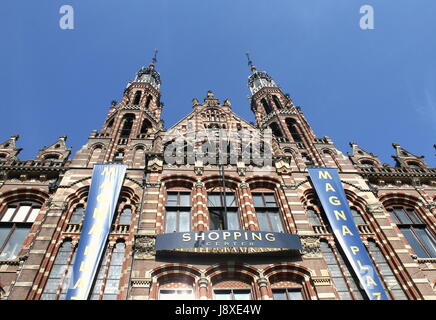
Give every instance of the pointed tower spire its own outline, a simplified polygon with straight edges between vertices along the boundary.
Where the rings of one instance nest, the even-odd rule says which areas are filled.
[[[151,62],[148,67],[142,67],[138,72],[136,75],[135,80],[132,82],[139,82],[148,83],[153,86],[156,90],[159,90],[161,85],[160,74],[155,70],[155,66],[157,62],[157,56],[158,50],[156,49],[155,48],[153,57]],[[130,81],[127,87],[128,87],[133,83],[131,82]]]
[[[250,90],[252,95],[259,91],[261,89],[266,87],[273,88],[278,88],[278,86],[272,78],[267,73],[263,71],[259,72],[256,67],[253,63],[251,59],[250,55],[247,51],[246,55],[248,59],[248,64],[252,73],[249,77],[248,84],[248,86]]]

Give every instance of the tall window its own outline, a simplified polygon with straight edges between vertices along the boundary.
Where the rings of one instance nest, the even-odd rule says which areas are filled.
[[[272,111],[272,109],[268,102],[264,99],[262,99],[261,102],[263,106],[266,113],[267,114],[271,113]]]
[[[303,300],[303,296],[301,290],[302,289],[288,288],[280,288],[278,289],[272,289],[273,299],[276,300]]]
[[[277,109],[281,109],[282,107],[281,103],[280,102],[280,101],[276,95],[274,95],[272,96],[275,106],[276,104]]]
[[[306,210],[309,220],[310,224],[313,226],[322,226],[320,219],[315,211],[311,208],[310,208]]]
[[[302,139],[298,129],[298,126],[295,120],[291,118],[287,118],[289,119],[286,119],[286,123],[294,141],[297,142],[302,142]]]
[[[251,290],[249,289],[215,289],[214,292],[214,300],[250,300],[251,298]]]
[[[392,294],[395,300],[408,300],[401,286],[397,280],[384,255],[380,250],[375,242],[369,240],[368,245],[368,250],[375,264],[378,268],[380,273],[382,276],[385,283]]]
[[[208,209],[210,216],[210,230],[240,230],[240,225],[238,211],[238,207],[234,193],[227,192],[226,194],[218,192],[208,193]],[[224,219],[226,211],[227,211],[226,219]]]
[[[80,224],[85,214],[85,207],[84,209],[83,205],[78,205],[74,210],[70,219],[70,223],[75,224]]]
[[[121,242],[117,242],[110,255],[110,247],[107,248],[101,263],[97,274],[97,278],[92,289],[91,294],[91,300],[116,300],[117,296],[119,292],[119,285],[120,279],[122,272],[122,265],[124,257],[125,249],[125,244]]]
[[[130,135],[135,117],[133,114],[128,114],[124,116],[124,120],[122,129],[120,135],[121,138],[128,138]]]
[[[278,206],[275,199],[274,193],[269,193],[264,192],[260,193],[253,193],[253,199],[260,230],[263,231],[284,232],[284,228],[281,220]]]
[[[362,216],[358,210],[354,208],[351,208],[351,211],[354,223],[355,223],[357,227],[357,225],[364,225],[366,224]]]
[[[426,225],[418,216],[414,209],[399,206],[388,209],[391,216],[404,235],[408,242],[415,252],[418,257],[423,258],[436,258],[436,240],[429,230],[427,230]]]
[[[135,93],[134,100],[133,104],[136,105],[138,105],[140,101],[141,97],[141,93],[142,95],[141,91],[136,91]]]
[[[40,210],[40,206],[32,203],[17,203],[15,204],[11,204],[7,207],[0,220],[0,260],[12,260],[16,259],[26,237]]]
[[[73,255],[73,248],[71,240],[69,240],[64,242],[60,248],[56,257],[53,265],[48,279],[45,285],[41,298],[41,300],[55,300],[59,299],[61,300],[65,299],[66,293],[68,288],[69,282],[71,275],[75,257],[75,251]]]
[[[148,95],[144,106],[145,106],[145,109],[148,109],[151,101],[152,101],[152,96],[150,95]]]
[[[337,260],[335,255],[332,249],[327,242],[321,241],[320,245],[321,251],[326,262],[335,286],[341,300],[350,300],[355,299],[360,300],[364,299],[364,294],[359,288],[357,284],[358,282],[353,272],[350,268],[345,262],[343,257],[343,253],[339,250],[338,255],[339,261]],[[349,285],[348,287],[346,279],[348,280]]]
[[[168,192],[167,196],[166,207],[165,233],[180,232],[185,232],[191,230],[191,194],[188,192]]]
[[[128,207],[127,207],[122,210],[118,223],[120,225],[129,225],[131,224],[132,216],[132,209]]]

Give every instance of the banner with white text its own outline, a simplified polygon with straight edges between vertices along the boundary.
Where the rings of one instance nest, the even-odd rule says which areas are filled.
[[[309,174],[337,241],[343,250],[349,262],[356,274],[369,299],[374,300],[390,300],[385,291],[376,269],[372,262],[362,241],[352,216],[345,193],[337,169],[327,168],[308,168]]]
[[[88,197],[85,215],[77,252],[67,293],[66,300],[87,300],[101,257],[103,253],[110,230],[119,195],[123,182],[127,166],[126,165],[110,164],[98,165],[97,163],[94,167],[90,189]]]

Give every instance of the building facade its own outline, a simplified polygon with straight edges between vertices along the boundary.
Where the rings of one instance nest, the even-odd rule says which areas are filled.
[[[234,113],[229,99],[220,102],[210,90],[202,103],[193,98],[192,112],[166,131],[161,120],[160,79],[154,62],[142,68],[127,86],[120,102],[113,101],[101,130],[91,132],[88,141],[71,159],[65,136],[40,150],[35,160],[18,160],[17,135],[0,145],[0,299],[64,299],[80,236],[94,164],[122,163],[128,166],[108,241],[91,290],[90,299],[146,300],[151,299],[287,299],[292,300],[367,299],[333,234],[308,176],[307,167],[337,168],[358,230],[388,294],[391,299],[427,300],[436,298],[436,169],[428,167],[424,160],[394,143],[396,166],[385,165],[375,156],[351,141],[352,153],[345,156],[328,137],[318,138],[301,111],[266,72],[260,72],[252,65],[248,83],[251,105],[257,123],[249,123]],[[234,230],[269,231],[298,234],[304,249],[283,254],[219,252],[190,254],[177,252],[158,254],[155,249],[156,235],[167,233],[209,230]],[[202,131],[263,133],[271,129],[272,137],[269,146],[259,143],[259,155],[268,147],[272,152],[271,163],[267,165],[252,160],[244,161],[229,148],[219,149],[218,155],[234,162],[216,163],[209,158],[196,157],[205,153],[203,140],[190,141],[189,134]],[[168,161],[168,155],[180,155],[169,147],[179,136],[185,140],[178,162]],[[236,149],[243,153],[241,144],[236,143]],[[256,143],[251,143],[249,151],[256,149]]]

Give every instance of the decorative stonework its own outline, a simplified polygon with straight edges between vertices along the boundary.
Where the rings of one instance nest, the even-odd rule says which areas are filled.
[[[312,277],[312,280],[315,286],[329,286],[333,283],[331,283],[331,278],[329,277]]]
[[[147,235],[143,236],[137,236],[135,240],[134,249],[133,247],[134,253],[134,258],[139,259],[154,259],[156,254],[155,249],[155,245],[156,237],[154,236]]]
[[[163,160],[157,157],[153,157],[155,158],[150,159],[148,163],[148,170],[150,170],[152,172],[161,172],[163,169]]]
[[[197,176],[199,176],[203,175],[204,171],[204,166],[202,161],[196,161],[194,167],[194,171]]]
[[[278,174],[290,174],[292,170],[290,164],[282,159],[279,159],[281,160],[275,162],[276,170]]]
[[[320,241],[319,237],[315,236],[307,236],[302,235],[300,238],[303,248],[301,252],[304,257],[321,257],[320,245]]]
[[[237,172],[239,176],[245,176],[247,169],[244,162],[238,162],[237,165]]]
[[[374,204],[368,204],[367,206],[367,210],[370,214],[374,215],[382,213],[384,213],[384,211],[383,207],[380,203],[376,203]]]
[[[159,181],[155,182],[146,182],[146,188],[159,188],[161,186],[161,182]]]
[[[149,278],[145,278],[147,279],[132,279],[131,283],[132,287],[137,287],[150,288],[152,280]]]
[[[67,207],[67,203],[63,201],[52,201],[50,198],[47,202],[48,211],[55,210],[60,210],[62,211],[66,209]]]

